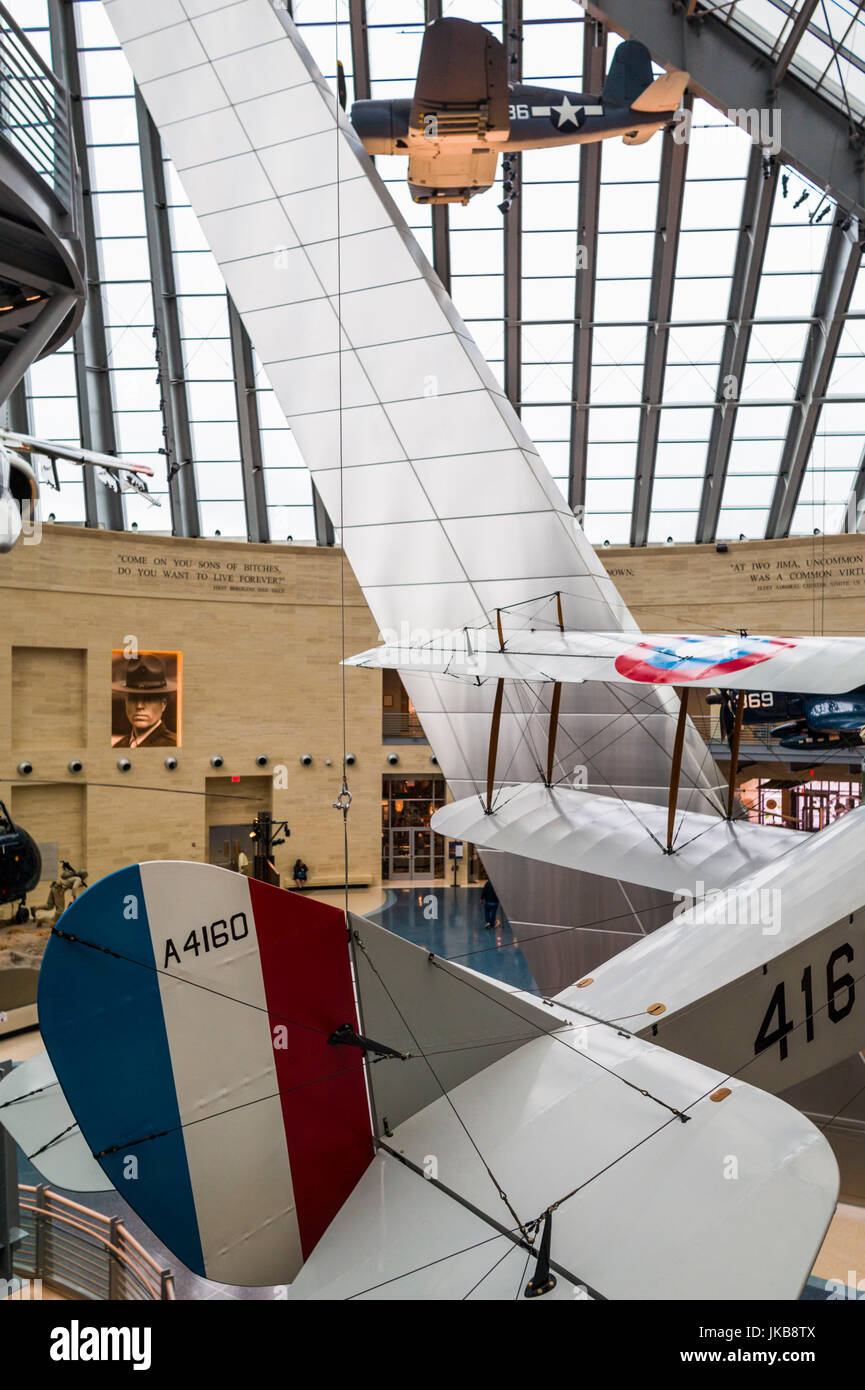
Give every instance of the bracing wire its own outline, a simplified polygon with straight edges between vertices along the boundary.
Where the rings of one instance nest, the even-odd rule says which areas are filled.
[[[381,985],[409,1035],[418,1054],[425,1062],[439,1090],[460,1125],[496,1190],[524,1237],[527,1229],[514,1209],[503,1186],[496,1177],[435,1069],[429,1059],[429,1054],[425,1052],[383,978],[358,935],[353,932],[353,937],[369,966]]]
[[[351,800],[348,784],[347,747],[346,622],[345,578],[344,453],[342,319],[342,265],[340,156],[341,148],[340,121],[340,103],[338,97],[334,101],[336,228],[336,290],[338,420],[339,512],[340,542],[340,598],[341,690],[342,786],[335,808],[342,810],[343,827],[344,909],[348,921],[349,901],[349,851],[348,818]],[[334,27],[335,73],[339,73],[339,0],[334,1]]]

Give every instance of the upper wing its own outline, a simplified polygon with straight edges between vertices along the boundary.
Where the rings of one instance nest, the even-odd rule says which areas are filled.
[[[865,638],[812,636],[784,637],[534,630],[507,632],[503,651],[492,629],[484,628],[437,635],[425,645],[385,645],[350,658],[346,664],[445,674],[476,680],[506,678],[515,680],[670,685],[762,691],[768,690],[831,694],[847,692],[865,684]]]
[[[113,473],[128,473],[145,477],[153,477],[153,470],[145,464],[129,462],[125,459],[69,445],[56,443],[0,428],[0,444],[25,456],[33,454],[87,466],[94,466]]]

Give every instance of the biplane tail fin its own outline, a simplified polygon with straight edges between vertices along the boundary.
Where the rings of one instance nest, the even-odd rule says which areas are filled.
[[[230,1284],[269,1285],[290,1282],[373,1158],[373,1134],[360,1048],[328,1045],[338,1027],[358,1028],[344,913],[332,907],[213,866],[172,861],[129,866],[97,882],[67,909],[51,936],[39,976],[39,1015],[42,1034],[59,1081],[89,1150],[111,1182],[161,1240],[196,1274]]]
[[[197,1274],[229,1284],[263,1285],[291,1283],[370,1164],[376,1139],[526,1041],[562,1024],[544,1005],[456,964],[434,970],[428,952],[363,919],[352,917],[355,980],[345,914],[334,907],[213,866],[169,860],[131,866],[100,880],[68,908],[50,939],[40,975],[38,1016],[49,1054],[36,1081],[60,1081],[70,1108],[44,1118],[27,1152],[78,1120],[79,1162],[92,1189],[106,1177],[172,1252]],[[386,1064],[363,1070],[366,1039],[383,1047]],[[403,1015],[404,1001],[412,1001],[410,1029]],[[436,1056],[435,1073],[424,1058]]]

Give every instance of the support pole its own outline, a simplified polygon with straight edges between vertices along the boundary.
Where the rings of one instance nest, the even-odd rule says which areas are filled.
[[[547,787],[551,785],[555,756],[556,742],[561,694],[561,682],[556,682],[553,687],[551,705],[547,757],[546,780]]]
[[[552,783],[561,696],[561,682],[555,682],[553,686],[550,711],[546,775],[546,784],[548,788]],[[564,626],[561,593],[557,591],[556,595],[557,613],[557,620],[560,631],[564,632]]]
[[[494,788],[496,763],[504,692],[504,679],[500,678],[497,683],[492,716],[488,759],[487,780],[486,814],[492,814],[492,800]],[[501,610],[497,608],[496,613],[497,630],[500,650],[504,652],[504,639]]]
[[[501,720],[504,685],[504,680],[500,678],[497,682],[492,718],[488,761],[487,784],[486,814],[491,814],[500,726]]]
[[[728,786],[727,819],[732,819],[733,808],[735,793],[739,751],[745,703],[745,690],[740,690],[737,697],[734,726],[730,737],[730,769]]]
[[[673,853],[672,843],[685,733],[687,721],[687,712],[690,689],[686,685],[682,691],[671,766],[667,830],[667,853]]]

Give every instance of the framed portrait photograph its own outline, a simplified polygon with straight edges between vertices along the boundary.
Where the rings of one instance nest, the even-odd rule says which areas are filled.
[[[112,650],[111,682],[112,698],[111,746],[118,748],[153,748],[180,747],[182,742],[182,652],[137,650],[134,654],[119,650]]]

